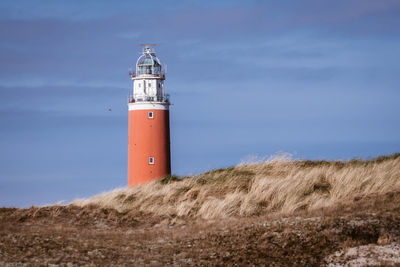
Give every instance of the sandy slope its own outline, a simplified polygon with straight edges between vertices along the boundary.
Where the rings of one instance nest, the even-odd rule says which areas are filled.
[[[213,221],[174,218],[165,216],[151,217],[138,213],[119,213],[114,210],[95,207],[57,206],[22,210],[5,208],[0,209],[0,264],[10,266],[27,264],[26,266],[36,265],[59,264],[63,266],[78,266],[90,264],[99,266],[129,264],[140,266],[145,263],[153,266],[184,265],[255,265],[298,266],[343,263],[360,258],[373,257],[376,264],[393,264],[400,257],[398,247],[400,243],[400,191],[378,196],[372,196],[356,201],[353,205],[321,210],[310,213],[301,212],[286,216],[270,217],[266,216],[234,218]],[[367,245],[376,253],[367,257],[364,249],[358,249],[359,255],[353,251],[350,256],[339,254],[349,249]]]
[[[373,194],[383,194],[396,190],[400,190],[400,153],[391,156],[383,157],[367,161],[353,160],[348,162],[336,161],[311,161],[297,160],[293,161],[285,157],[274,158],[265,162],[249,164],[241,164],[235,167],[210,171],[199,175],[178,179],[171,177],[142,186],[118,189],[85,199],[75,200],[74,204],[82,207],[93,204],[106,208],[113,208],[122,212],[137,210],[155,215],[161,215],[210,219],[217,219],[241,216],[251,216],[275,213],[290,213],[301,210],[310,211],[321,208],[334,206],[342,202],[353,203],[355,198]]]
[[[259,166],[258,170],[253,166],[239,166],[239,175],[236,169],[218,170],[187,181],[165,181],[146,186],[142,189],[125,190],[122,199],[119,192],[112,192],[111,203],[98,202],[94,199],[105,199],[103,195],[75,205],[40,207],[25,209],[0,208],[0,266],[50,266],[54,264],[64,266],[144,265],[155,266],[210,266],[255,265],[278,266],[318,266],[322,265],[339,266],[348,263],[358,266],[399,264],[400,232],[400,190],[396,187],[400,178],[397,174],[399,156],[366,162],[331,163],[301,162],[281,162]],[[263,179],[257,172],[267,173],[267,179],[286,179],[285,185],[295,177],[302,179],[298,173],[307,174],[310,181],[306,187],[297,186],[300,193],[279,187],[285,201],[277,201],[273,211],[270,202],[256,202],[272,191],[263,191],[265,195],[257,198],[251,187]],[[354,193],[341,198],[333,197],[339,189],[335,182],[344,183],[348,178],[342,175],[320,176],[321,170],[348,173],[361,173],[365,175],[356,179],[363,182],[362,186],[352,185]],[[238,204],[226,209],[212,210],[221,206],[203,206],[211,196],[227,205],[232,199],[226,196],[233,192],[237,192],[237,188],[244,188],[254,196],[246,205]],[[179,216],[173,202],[177,200],[193,202],[197,199],[187,198],[188,191],[204,189],[204,196],[197,194],[198,202],[192,206],[196,210]],[[145,192],[152,193],[142,203],[154,202],[153,206],[137,209],[136,196]],[[170,202],[159,195],[171,193],[164,188],[174,191]],[[164,205],[164,213],[159,209],[149,209],[155,205]],[[253,212],[240,213],[240,207],[246,207]],[[297,205],[292,199],[296,199],[307,205]],[[321,199],[325,199],[330,205],[321,205]],[[289,192],[295,192],[297,196],[288,198]],[[193,186],[184,190],[180,189],[188,184]],[[200,213],[201,208],[211,210]],[[289,208],[290,203],[299,208]],[[254,167],[251,176],[248,170]],[[377,179],[373,173],[381,174]],[[230,181],[228,174],[234,174]],[[348,194],[349,189],[343,188]]]

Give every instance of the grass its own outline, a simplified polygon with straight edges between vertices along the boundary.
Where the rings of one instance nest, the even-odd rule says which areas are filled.
[[[96,205],[105,208],[112,208],[124,213],[133,210],[148,214],[213,219],[241,216],[250,216],[277,213],[286,214],[298,211],[310,211],[318,209],[331,207],[341,203],[351,203],[369,195],[381,195],[395,191],[400,191],[400,153],[368,160],[355,159],[348,161],[326,161],[292,160],[285,155],[278,158],[271,158],[265,161],[241,163],[238,166],[214,170],[195,176],[180,178],[176,176],[169,176],[145,185],[128,188],[117,189],[86,199],[77,199],[71,203],[78,206]]]

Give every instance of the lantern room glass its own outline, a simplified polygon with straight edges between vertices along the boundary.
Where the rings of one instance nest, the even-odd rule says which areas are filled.
[[[154,56],[150,54],[145,54],[138,60],[137,69],[137,75],[157,75],[157,76],[161,74],[161,65],[158,59]]]

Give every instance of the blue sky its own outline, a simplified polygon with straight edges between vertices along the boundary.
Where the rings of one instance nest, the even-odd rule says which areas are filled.
[[[349,159],[355,157],[368,158],[400,151],[400,2],[396,0],[347,0],[329,1],[313,0],[291,1],[173,1],[12,1],[2,0],[0,7],[0,206],[21,206],[40,205],[87,196],[126,185],[128,111],[125,100],[132,87],[127,70],[133,68],[141,49],[133,44],[147,42],[163,43],[157,49],[157,54],[168,67],[166,90],[171,96],[171,141],[173,174],[184,175],[237,164],[249,155],[266,156],[281,151],[292,153],[297,158],[322,159]]]

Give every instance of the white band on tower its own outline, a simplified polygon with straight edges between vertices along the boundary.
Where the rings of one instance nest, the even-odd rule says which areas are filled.
[[[159,110],[169,110],[169,103],[159,102],[137,102],[133,103],[130,103],[128,104],[129,110],[150,110],[154,109]]]

